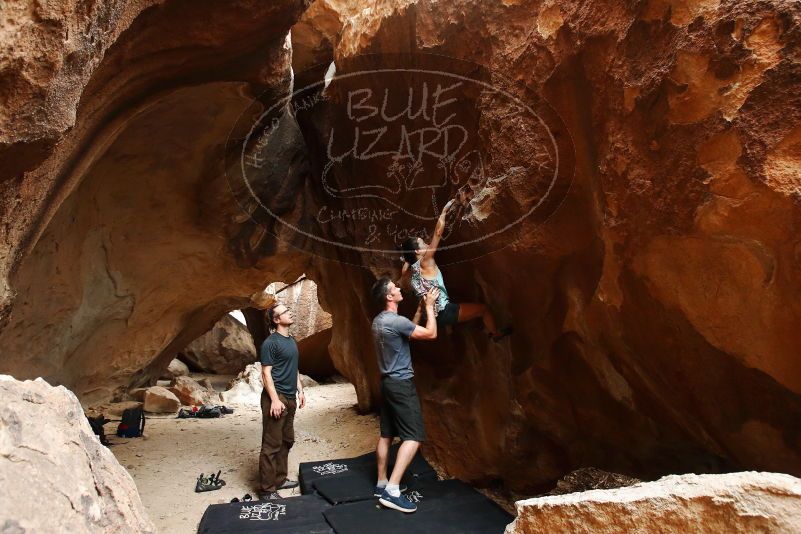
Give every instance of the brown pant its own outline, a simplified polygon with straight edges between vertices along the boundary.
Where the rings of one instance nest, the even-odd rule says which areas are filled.
[[[296,408],[296,400],[288,398],[279,393],[278,397],[286,406],[286,411],[277,419],[270,416],[271,400],[265,389],[261,395],[261,405],[263,420],[262,444],[259,461],[260,487],[262,493],[274,492],[286,481],[287,477],[289,451],[294,443],[294,430],[293,425]]]

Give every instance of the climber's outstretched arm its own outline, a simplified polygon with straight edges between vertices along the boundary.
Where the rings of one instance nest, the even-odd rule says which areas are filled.
[[[450,200],[444,207],[437,221],[431,241],[429,246],[421,261],[424,261],[433,258],[441,238],[444,232],[447,212],[453,204],[455,200]]]

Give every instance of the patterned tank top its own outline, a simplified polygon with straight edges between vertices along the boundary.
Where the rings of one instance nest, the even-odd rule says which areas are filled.
[[[441,272],[437,266],[437,279],[428,279],[423,276],[421,270],[420,262],[418,259],[411,267],[411,284],[414,291],[418,298],[422,298],[431,288],[437,287],[441,290],[438,298],[434,305],[435,316],[446,306],[449,301],[448,295]]]

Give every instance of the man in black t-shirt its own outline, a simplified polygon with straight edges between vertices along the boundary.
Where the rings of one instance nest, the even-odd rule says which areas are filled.
[[[269,308],[267,314],[270,326],[274,332],[265,340],[260,349],[260,358],[262,366],[262,378],[264,386],[261,396],[261,404],[263,419],[262,443],[259,462],[260,486],[260,494],[262,498],[280,498],[276,490],[297,487],[298,483],[287,478],[288,453],[294,442],[294,418],[296,407],[296,396],[299,409],[305,406],[305,397],[298,373],[299,354],[296,342],[289,332],[289,327],[294,321],[291,311],[282,303]]]

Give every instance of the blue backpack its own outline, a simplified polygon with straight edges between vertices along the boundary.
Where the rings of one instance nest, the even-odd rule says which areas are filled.
[[[141,437],[143,434],[145,423],[145,418],[143,408],[130,408],[124,410],[120,423],[117,429],[117,436],[129,438]]]

